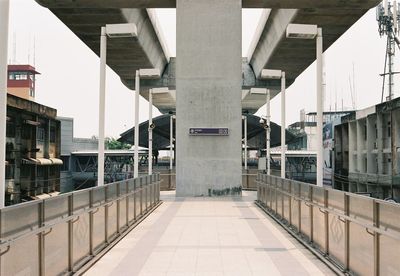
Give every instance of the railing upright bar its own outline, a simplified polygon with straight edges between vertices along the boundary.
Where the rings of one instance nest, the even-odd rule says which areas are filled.
[[[73,271],[73,222],[74,221],[70,220],[68,222],[68,271],[71,272]],[[68,197],[68,214],[70,217],[73,213],[73,196],[71,193]]]
[[[325,254],[328,255],[329,253],[329,213],[326,211],[324,211],[324,224],[325,242]],[[328,208],[329,204],[329,195],[328,190],[324,190],[324,207],[327,208]]]
[[[314,213],[313,206],[311,203],[309,207],[310,225],[310,242],[313,243],[314,241]],[[313,202],[313,190],[314,188],[310,186],[309,189],[309,198],[310,202]]]
[[[93,211],[90,211],[89,214],[89,251],[91,256],[94,256],[94,239],[93,235],[94,229],[94,216]],[[90,190],[89,193],[89,204],[90,208],[93,208],[93,190]]]
[[[380,274],[380,233],[376,232],[374,232],[374,274],[375,276],[379,276]],[[380,227],[380,207],[379,202],[378,202],[374,200],[373,203],[373,214],[374,226],[378,228]]]
[[[105,203],[104,208],[104,218],[105,224],[104,222],[105,241],[107,245],[109,243],[108,232],[108,219],[109,221],[108,212],[108,203],[107,205],[108,199],[108,185],[105,185],[104,188],[104,196],[106,205]]]
[[[121,232],[120,231],[120,212],[121,214],[120,207],[120,200],[119,198],[121,194],[120,189],[120,184],[122,183],[117,183],[117,191],[116,189],[117,203],[116,208],[117,214],[116,218],[117,230],[118,236]]]
[[[302,230],[301,223],[302,225],[301,216],[301,200],[296,201],[298,202],[298,233],[301,233],[301,228]],[[301,185],[298,185],[298,198],[301,198]]]
[[[126,196],[125,199],[126,216],[125,217],[125,226],[128,227],[129,225],[129,212],[130,214],[129,206],[130,196]],[[129,180],[125,181],[125,189],[126,193],[127,193],[131,192],[129,190]]]
[[[290,195],[289,200],[289,225],[292,226],[292,200],[293,196],[292,191],[292,182],[290,179],[289,184],[289,191]]]
[[[39,264],[38,267],[39,271],[39,275],[41,276],[45,275],[45,247],[44,242],[45,244],[44,238],[44,234],[45,233],[41,232],[38,235],[38,260]],[[44,225],[44,215],[45,217],[44,210],[44,202],[43,200],[39,203],[38,208],[38,226],[41,227]]]
[[[140,216],[142,216],[143,212],[143,179],[142,177],[139,179],[140,183],[140,190],[139,188],[140,192]]]
[[[346,219],[345,220],[345,266],[345,270],[348,271],[350,270],[350,221]],[[344,195],[344,206],[345,216],[349,216],[350,212],[350,200],[349,195],[345,194]]]

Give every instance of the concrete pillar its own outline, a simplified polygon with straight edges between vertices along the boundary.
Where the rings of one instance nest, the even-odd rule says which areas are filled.
[[[5,169],[6,147],[6,124],[7,102],[7,83],[8,75],[7,71],[8,45],[8,36],[9,14],[9,0],[2,0],[0,3],[0,208],[5,207]]]
[[[227,192],[229,188],[241,187],[241,133],[241,84],[242,80],[241,57],[241,15],[242,7],[241,0],[177,0],[177,73],[176,77],[177,95],[177,101],[176,142],[179,149],[176,156],[177,196],[194,196],[207,195],[211,192]],[[229,128],[229,136],[189,136],[189,129],[194,127],[201,128]]]

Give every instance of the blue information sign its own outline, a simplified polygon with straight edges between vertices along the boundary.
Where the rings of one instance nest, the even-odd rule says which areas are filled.
[[[194,136],[228,136],[229,134],[229,129],[227,128],[190,128],[189,131],[189,135]]]

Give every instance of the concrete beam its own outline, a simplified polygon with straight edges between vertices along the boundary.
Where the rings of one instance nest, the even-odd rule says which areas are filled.
[[[100,28],[107,24],[130,23],[135,23],[138,30],[138,38],[118,38],[108,39],[107,56],[107,64],[120,76],[122,81],[128,84],[130,89],[134,89],[134,73],[137,69],[146,68],[156,68],[163,72],[169,61],[169,53],[163,37],[157,27],[158,23],[153,10],[149,9],[106,9],[94,8],[88,9],[66,8],[51,8],[51,11],[79,37],[90,49],[98,55],[100,51]],[[64,1],[56,1],[62,3]]]
[[[324,52],[356,22],[367,12],[369,8],[379,3],[379,0],[373,1],[364,1],[365,6],[360,4],[358,8],[348,9],[356,3],[347,0],[345,4],[338,5],[334,8],[319,8],[295,9],[280,9],[266,10],[263,14],[251,47],[248,56],[250,64],[254,70],[255,75],[259,78],[262,68],[279,69],[285,71],[287,77],[294,80],[310,65],[315,61],[316,45],[315,40],[286,39],[286,28],[289,23],[306,24],[315,24],[322,28],[324,41]]]
[[[347,1],[339,0],[267,0],[269,1],[261,0],[242,0],[242,8],[272,8],[276,9],[278,8],[282,9],[303,8],[322,8],[327,9],[332,8],[355,9],[368,9],[376,5],[376,0],[345,0]],[[67,0],[35,0],[45,6],[51,8],[112,8],[116,9],[125,8],[176,8],[176,0],[73,0],[75,1]]]

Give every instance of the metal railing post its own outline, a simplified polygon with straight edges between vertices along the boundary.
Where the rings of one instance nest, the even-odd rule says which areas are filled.
[[[329,255],[329,213],[326,211],[324,211],[324,222],[325,228],[324,226],[325,234],[325,254]],[[328,190],[324,190],[324,207],[327,208],[328,208],[329,204],[329,195]]]
[[[44,234],[45,233],[41,232],[38,235],[38,244],[39,242],[38,250],[39,274],[40,276],[45,275],[45,247]],[[43,226],[44,224],[44,215],[45,217],[44,210],[44,202],[43,200],[39,203],[38,208],[38,226],[39,228]]]
[[[282,219],[285,219],[285,210],[284,201],[286,196],[284,192],[285,182],[287,180],[283,179],[282,181],[281,188],[281,205]]]
[[[301,221],[301,212],[302,214],[301,209],[301,185],[298,185],[299,188],[298,197],[300,200],[298,200],[298,233],[301,233],[301,227],[302,229],[301,224],[302,224]]]
[[[314,227],[313,220],[314,222],[313,215],[313,206],[311,203],[309,207],[310,225],[310,242],[313,243],[314,239]],[[309,199],[312,204],[313,201],[313,187],[310,186],[309,191]]]
[[[375,276],[379,276],[380,274],[380,235],[377,231],[374,234],[374,274]],[[379,202],[378,202],[374,200],[373,203],[373,214],[374,226],[378,228],[380,227],[380,208]]]
[[[120,234],[120,198],[119,200],[120,194],[120,184],[122,183],[118,183],[116,184],[117,186],[116,196],[117,198],[116,203],[118,204],[116,205],[117,211],[117,216],[116,220],[117,226],[117,233]]]
[[[130,196],[126,196],[125,199],[126,216],[125,221],[126,219],[126,227],[129,227],[129,206]],[[125,189],[127,190],[125,190],[128,195],[130,193],[129,188],[129,181],[128,179],[125,183],[126,188]],[[134,197],[136,196],[133,193]]]
[[[73,220],[69,220],[68,223],[68,271],[71,272],[73,271]],[[68,196],[68,215],[71,216],[72,216],[73,212],[73,196],[72,194]]]
[[[134,221],[136,221],[137,215],[137,205],[136,207],[137,203],[138,191],[137,179],[132,180],[134,181],[134,198],[133,196],[134,204]]]
[[[92,210],[89,214],[89,247],[90,255],[93,256],[94,256],[94,217],[93,211]],[[89,193],[89,207],[92,208],[93,208],[93,190],[90,190]]]
[[[289,191],[290,195],[289,202],[289,225],[292,226],[292,202],[293,198],[292,189],[292,182],[290,179],[289,184]]]
[[[349,271],[350,267],[350,221],[346,219],[345,220],[345,266],[345,270],[348,271]],[[350,212],[350,204],[349,195],[345,194],[344,194],[344,206],[345,216],[349,216]]]
[[[139,188],[140,194],[140,216],[142,216],[143,212],[143,184],[142,182],[143,178],[141,178],[139,179],[140,185],[140,190]]]
[[[107,201],[108,203],[108,196],[107,198],[108,192],[108,185],[106,185],[104,189],[104,194],[105,192],[104,198],[105,196],[104,215],[105,216],[104,218],[105,224],[104,222],[105,237],[105,241],[107,245],[109,243],[108,234],[108,206]]]

